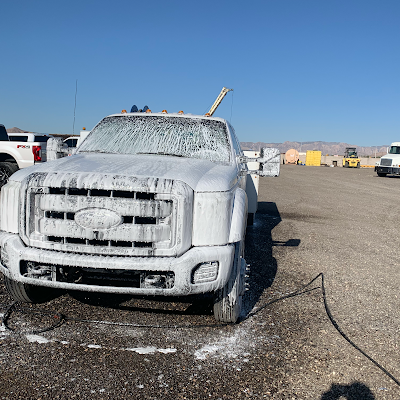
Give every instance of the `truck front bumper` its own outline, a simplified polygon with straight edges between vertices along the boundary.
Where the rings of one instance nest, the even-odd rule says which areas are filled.
[[[374,171],[378,173],[392,174],[399,175],[400,175],[400,168],[398,167],[393,167],[379,166],[375,166]]]
[[[136,257],[102,256],[79,254],[39,249],[26,246],[17,234],[13,234],[0,231],[0,246],[1,250],[0,271],[10,279],[23,283],[61,289],[105,293],[118,293],[122,294],[180,296],[212,292],[225,286],[230,276],[234,258],[235,248],[234,243],[223,246],[193,247],[179,257]],[[85,276],[97,276],[89,283],[85,281]],[[125,276],[136,277],[132,280],[123,281]],[[119,280],[113,279],[120,276]]]

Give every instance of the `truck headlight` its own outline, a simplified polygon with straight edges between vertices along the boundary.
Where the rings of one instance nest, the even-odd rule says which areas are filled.
[[[1,188],[0,215],[0,230],[12,233],[18,233],[19,217],[20,192],[21,184],[22,183],[14,181],[10,181]]]
[[[231,190],[226,192],[198,192],[194,194],[193,230],[192,237],[192,246],[209,246],[224,245],[228,243],[230,230],[234,195]]]

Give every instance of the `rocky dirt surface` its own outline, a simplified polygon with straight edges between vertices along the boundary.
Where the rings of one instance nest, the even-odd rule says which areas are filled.
[[[314,290],[270,304],[266,304],[300,288],[320,273],[324,274],[328,305],[334,318],[347,336],[400,380],[400,357],[398,349],[400,302],[399,295],[399,218],[400,178],[378,178],[371,169],[351,169],[284,165],[279,178],[261,178],[259,212],[254,226],[247,229],[246,260],[251,264],[250,289],[246,294],[243,321],[235,326],[221,326],[216,323],[206,302],[195,299],[190,302],[150,300],[126,297],[88,297],[84,294],[70,293],[42,305],[19,306],[9,315],[8,326],[0,325],[0,399],[303,399],[329,400],[338,399],[361,400],[400,399],[400,387],[343,338],[328,319],[322,297],[320,276],[310,287]],[[4,314],[12,300],[0,284],[0,313]],[[65,323],[46,332],[34,332],[58,323],[57,312],[66,316]]]

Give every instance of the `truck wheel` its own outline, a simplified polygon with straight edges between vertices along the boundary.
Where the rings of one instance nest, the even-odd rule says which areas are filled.
[[[60,295],[60,292],[54,289],[45,287],[36,286],[28,284],[21,283],[4,276],[4,280],[6,289],[9,294],[15,301],[29,303],[42,303],[57,297]]]
[[[381,173],[377,172],[378,177],[386,177],[387,173]]]
[[[357,163],[357,168],[360,168],[360,163]]]
[[[0,162],[0,188],[6,184],[10,176],[19,169],[17,165],[13,163],[7,162]]]
[[[217,291],[215,294],[213,312],[214,310],[214,316],[216,320],[225,323],[236,323],[240,316],[242,308],[242,301],[244,293],[244,287],[246,263],[243,257],[241,257],[242,253],[242,246],[240,242],[235,245],[235,253],[231,275],[225,287]]]
[[[345,168],[349,168],[349,162],[346,161],[344,166]]]

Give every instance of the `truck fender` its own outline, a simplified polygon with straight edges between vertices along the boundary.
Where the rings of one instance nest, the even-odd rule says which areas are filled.
[[[245,233],[247,218],[248,202],[246,193],[242,188],[238,188],[235,193],[234,202],[231,221],[231,225],[229,237],[229,243],[233,243],[241,241],[244,237]]]

